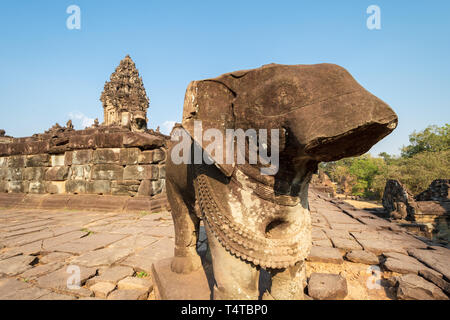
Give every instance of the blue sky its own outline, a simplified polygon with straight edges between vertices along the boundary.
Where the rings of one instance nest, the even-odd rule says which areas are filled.
[[[167,1],[39,0],[2,1],[0,8],[0,127],[13,136],[27,136],[46,130],[56,122],[63,124],[72,116],[76,128],[82,128],[83,119],[103,118],[103,109],[99,100],[105,82],[123,57],[129,53],[138,67],[151,102],[148,114],[150,127],[155,128],[171,121],[180,121],[186,87],[190,81],[211,77],[235,70],[253,68],[269,63],[293,64],[336,63],[346,68],[365,88],[391,105],[399,116],[399,127],[370,151],[375,155],[383,151],[397,155],[401,146],[408,143],[408,135],[415,130],[421,130],[431,124],[444,125],[450,118],[450,1],[363,0],[303,1],[233,1]],[[81,8],[81,30],[70,30],[66,28],[67,7],[74,4]],[[374,4],[381,8],[381,30],[370,30],[366,27],[367,7]]]

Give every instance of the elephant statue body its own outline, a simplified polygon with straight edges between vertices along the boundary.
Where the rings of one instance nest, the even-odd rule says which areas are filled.
[[[214,299],[259,299],[258,281],[261,268],[268,271],[272,279],[271,290],[263,295],[267,299],[303,299],[303,291],[306,283],[305,262],[311,247],[311,223],[308,201],[308,184],[320,161],[332,161],[365,153],[377,142],[394,130],[397,124],[397,117],[389,106],[362,88],[344,68],[330,64],[308,65],[286,65],[270,64],[256,69],[232,72],[213,79],[194,81],[189,84],[185,98],[182,124],[173,130],[185,130],[189,139],[188,147],[183,149],[184,163],[179,161],[179,143],[171,141],[166,166],[166,188],[175,228],[175,255],[171,264],[172,271],[187,274],[201,267],[201,260],[196,251],[200,221],[204,221],[212,259],[215,284],[213,295]],[[261,173],[271,165],[264,156],[251,160],[252,135],[245,136],[244,145],[250,148],[229,147],[230,142],[234,146],[234,136],[228,138],[229,130],[258,133],[264,130],[279,132],[255,143],[258,149],[277,156],[276,168],[271,174]],[[196,126],[200,121],[203,130],[213,129],[222,134],[215,137],[220,146],[214,151],[203,146],[212,140],[209,135],[197,135]],[[224,162],[225,145],[231,155]],[[197,154],[202,153],[208,154],[198,161]],[[240,152],[244,161],[238,161]]]

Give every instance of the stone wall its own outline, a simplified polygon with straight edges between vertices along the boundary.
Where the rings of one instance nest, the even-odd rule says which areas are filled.
[[[153,196],[162,192],[165,187],[165,162],[166,154],[165,141],[166,137],[160,134],[152,133],[139,133],[116,127],[101,127],[77,131],[63,128],[55,132],[50,132],[26,138],[15,138],[6,143],[0,143],[0,193],[60,194],[90,194],[139,196]]]
[[[411,230],[418,229],[420,234],[428,237],[433,240],[447,244],[450,242],[450,209],[449,186],[450,181],[447,179],[439,179],[432,182],[427,190],[414,197],[410,193],[398,180],[389,180],[387,181],[383,197],[383,207],[393,220],[402,219],[406,219],[412,222],[408,224],[404,223],[401,225]]]

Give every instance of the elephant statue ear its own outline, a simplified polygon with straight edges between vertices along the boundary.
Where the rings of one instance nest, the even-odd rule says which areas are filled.
[[[235,165],[235,154],[230,164],[226,159],[226,129],[234,129],[235,123],[233,108],[234,93],[224,84],[215,80],[202,80],[200,81],[192,81],[189,85],[186,92],[184,103],[182,125],[185,130],[190,134],[194,141],[202,147],[203,151],[207,153],[214,162],[217,167],[228,177],[232,175]],[[216,141],[213,137],[210,141],[207,137],[207,133],[220,132],[222,141]],[[214,150],[219,152],[210,153],[204,148],[214,142]]]

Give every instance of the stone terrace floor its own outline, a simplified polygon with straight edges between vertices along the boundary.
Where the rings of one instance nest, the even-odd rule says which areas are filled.
[[[119,299],[123,300],[154,299],[153,286],[150,276],[151,266],[154,261],[173,256],[174,232],[172,220],[168,212],[150,214],[30,210],[0,210],[0,299],[52,300],[57,299]],[[313,227],[312,231],[313,248],[307,262],[307,276],[316,273],[330,273],[338,275],[346,279],[348,290],[347,299],[393,299],[397,298],[442,299],[448,298],[443,292],[449,289],[448,282],[450,278],[450,250],[419,239],[396,225],[362,210],[358,210],[345,203],[323,197],[311,191],[310,200]],[[82,287],[72,287],[78,274]],[[309,288],[308,292],[319,292],[327,288]]]

